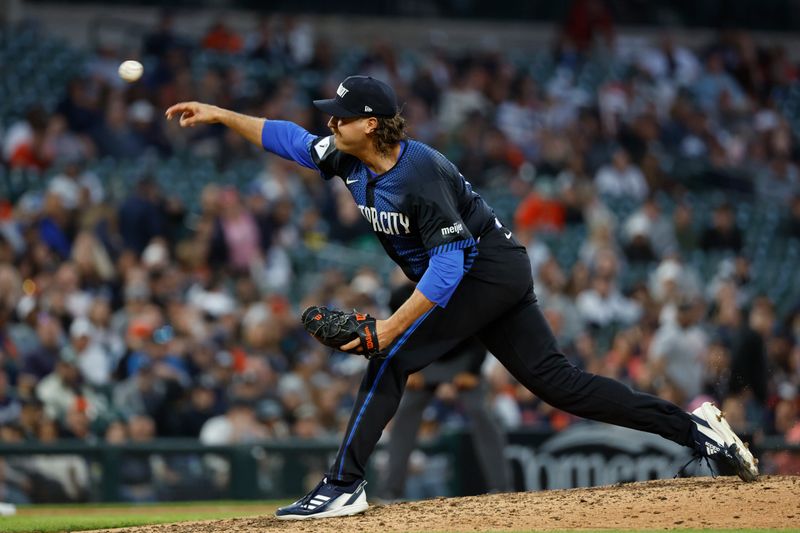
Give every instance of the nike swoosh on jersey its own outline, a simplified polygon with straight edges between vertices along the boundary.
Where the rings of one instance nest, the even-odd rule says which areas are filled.
[[[347,185],[358,182],[360,180],[356,179],[352,179],[348,178],[347,177],[346,182]]]

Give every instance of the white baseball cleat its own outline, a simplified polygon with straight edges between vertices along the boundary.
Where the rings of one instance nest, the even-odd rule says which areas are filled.
[[[748,448],[733,431],[720,410],[711,403],[705,402],[690,414],[695,424],[693,431],[696,451],[703,457],[725,462],[735,470],[741,479],[748,482],[757,480],[759,474],[757,466],[758,461],[752,454]]]
[[[365,490],[366,481],[358,480],[347,486],[338,486],[328,482],[326,477],[316,487],[304,497],[292,504],[278,509],[275,514],[278,519],[285,520],[297,520],[316,519],[354,515],[366,511],[368,507]]]

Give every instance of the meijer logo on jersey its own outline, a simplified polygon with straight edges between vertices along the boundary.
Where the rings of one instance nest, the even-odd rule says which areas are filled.
[[[441,234],[444,236],[461,233],[463,229],[462,223],[455,223],[449,227],[441,228]]]

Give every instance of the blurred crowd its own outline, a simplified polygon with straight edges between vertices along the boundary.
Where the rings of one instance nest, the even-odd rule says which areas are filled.
[[[435,42],[410,52],[380,41],[357,54],[336,37],[321,35],[309,20],[265,16],[248,32],[236,32],[219,18],[198,41],[177,33],[170,12],[142,40],[139,56],[147,67],[140,83],[124,84],[115,70],[128,51],[101,45],[89,55],[83,73],[63,87],[63,100],[53,109],[32,106],[22,119],[0,125],[3,173],[36,172],[47,178],[43,188],[0,200],[0,441],[142,442],[158,437],[191,437],[212,445],[291,437],[307,439],[341,434],[366,361],[315,344],[299,327],[299,310],[311,302],[387,315],[390,291],[402,281],[371,263],[351,271],[330,268],[307,277],[296,255],[339,245],[369,250],[377,247],[344,186],[260,151],[220,126],[183,129],[163,119],[163,110],[179,100],[199,100],[259,116],[293,121],[322,135],[326,119],[309,104],[314,97],[329,97],[343,76],[356,72],[387,80],[397,89],[413,138],[429,143],[453,160],[479,193],[514,198],[508,221],[529,248],[539,300],[568,357],[577,365],[669,399],[689,409],[707,399],[719,402],[735,429],[750,436],[779,435],[800,443],[800,301],[786,312],[754,288],[749,246],[735,216],[739,205],[767,206],[780,217],[778,239],[800,240],[800,186],[798,138],[781,109],[798,83],[798,67],[781,46],[762,47],[746,32],[724,32],[698,50],[679,46],[667,35],[640,43],[619,38],[601,2],[579,2],[552,49],[538,52],[536,64],[491,46],[452,51]],[[147,158],[165,161],[178,156],[212,163],[221,180],[193,190],[194,204],[144,170],[123,194],[112,190],[94,163],[110,158],[132,166]],[[562,429],[576,420],[541,403],[489,357],[483,367],[493,407],[506,428]],[[425,414],[426,431],[432,434],[467,423],[455,397],[446,388]],[[547,243],[577,228],[585,231],[573,265],[560,262]],[[686,197],[690,188],[720,191],[732,200],[714,204],[712,214],[694,212]],[[696,250],[720,256],[713,278],[704,280],[685,259]],[[258,163],[245,188],[225,183],[225,171],[244,160]],[[704,162],[706,171],[691,183],[671,171],[686,160]],[[626,288],[620,281],[625,273],[644,265],[647,279]],[[620,75],[591,78],[592,65],[615,70]],[[635,208],[623,218],[612,208],[622,200]]]

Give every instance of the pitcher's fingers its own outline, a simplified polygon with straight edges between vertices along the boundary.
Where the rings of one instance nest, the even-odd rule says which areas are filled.
[[[168,108],[165,113],[167,119],[171,119],[175,115],[179,113],[183,113],[187,111],[191,110],[191,104],[184,102],[179,103],[175,104]]]
[[[183,127],[194,126],[197,122],[197,115],[186,112],[183,112],[180,118],[179,124]]]
[[[168,108],[165,112],[165,117],[169,120],[171,120],[174,115],[178,112],[179,108],[179,103]]]

